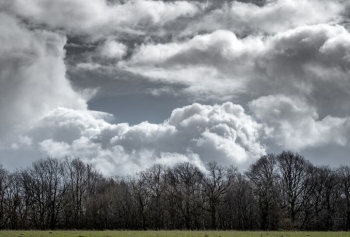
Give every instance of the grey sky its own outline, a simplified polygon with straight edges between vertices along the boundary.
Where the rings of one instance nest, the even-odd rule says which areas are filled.
[[[41,157],[52,156],[60,158],[67,156],[80,156],[84,161],[93,163],[107,175],[132,173],[156,163],[172,165],[182,161],[188,161],[200,166],[211,160],[245,169],[261,155],[288,149],[303,154],[314,163],[329,165],[349,164],[350,120],[350,62],[349,3],[344,0],[297,0],[245,1],[167,1],[133,0],[129,1],[83,0],[34,0],[29,7],[25,0],[0,1],[0,152],[0,159],[5,166],[12,169],[24,166]]]

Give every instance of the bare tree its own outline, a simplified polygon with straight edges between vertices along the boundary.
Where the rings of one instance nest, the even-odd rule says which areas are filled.
[[[229,190],[232,184],[236,174],[236,170],[232,168],[226,168],[220,165],[215,162],[209,162],[208,165],[208,174],[204,175],[202,180],[203,184],[203,188],[202,193],[203,199],[206,206],[204,206],[205,210],[209,212],[211,218],[211,222],[210,229],[217,229],[217,210],[218,206],[226,201],[224,197]]]
[[[141,224],[141,228],[145,230],[147,229],[147,212],[149,211],[149,207],[151,198],[150,191],[147,186],[147,182],[145,178],[145,174],[141,172],[142,173],[138,173],[136,177],[132,180],[131,181],[131,188],[132,196],[135,200],[138,211],[138,220],[139,218]]]
[[[29,207],[27,204],[30,197],[25,194],[22,184],[21,174],[18,172],[14,172],[8,175],[8,184],[5,195],[6,203],[6,217],[7,221],[6,222],[7,226],[5,227],[12,229],[25,229],[27,224],[26,222]]]
[[[64,211],[65,221],[67,226],[71,226],[75,228],[81,228],[84,215],[84,201],[86,198],[88,188],[89,180],[90,173],[92,172],[92,166],[88,164],[84,164],[79,158],[71,159],[66,159],[63,165],[64,167],[64,179],[67,190],[65,197],[66,207]]]
[[[350,167],[346,166],[341,166],[337,171],[339,178],[339,184],[342,192],[341,194],[345,202],[345,224],[344,229],[346,230],[350,230]]]
[[[279,225],[278,220],[279,220],[278,205],[279,201],[278,182],[278,176],[276,158],[275,154],[269,154],[262,157],[254,163],[246,174],[250,180],[253,186],[254,193],[256,197],[258,203],[260,215],[260,228],[264,230],[271,229],[277,229]]]
[[[133,176],[112,178],[103,176],[91,164],[87,164],[78,158],[61,161],[50,158],[34,162],[31,167],[18,171],[10,172],[0,166],[0,229],[53,229],[57,228],[68,229],[76,228],[85,229],[239,229],[245,230],[291,228],[314,230],[350,230],[350,167],[343,166],[336,170],[325,167],[314,166],[300,155],[289,152],[283,152],[278,155],[270,154],[262,157],[252,164],[244,176],[235,169],[219,165],[214,162],[208,164],[206,172],[189,163],[180,163],[171,168],[160,165],[155,165]]]
[[[35,227],[42,229],[47,229],[49,228],[54,229],[56,226],[58,216],[61,209],[62,202],[65,189],[62,178],[63,174],[63,170],[61,165],[56,159],[48,158],[47,159],[34,162],[32,168],[22,172],[22,183],[27,194],[31,198],[30,202],[31,212],[31,217]]]
[[[126,229],[135,229],[138,223],[135,223],[135,220],[137,220],[138,213],[136,209],[137,209],[134,201],[133,200],[133,196],[131,184],[130,180],[133,180],[129,177],[116,177],[116,185],[113,190],[111,194],[113,197],[112,205],[113,205],[111,212],[113,217],[115,221],[115,228]]]
[[[175,204],[181,214],[182,219],[186,229],[193,229],[200,224],[196,220],[203,205],[201,197],[201,182],[203,177],[203,173],[196,167],[188,162],[177,164],[173,169],[170,169],[167,175],[168,186],[172,188],[171,197],[174,201],[175,199]]]
[[[310,163],[306,161],[303,157],[298,154],[295,154],[289,151],[285,151],[277,156],[277,163],[279,168],[280,178],[280,187],[282,192],[283,204],[282,202],[283,207],[287,210],[288,216],[291,222],[292,226],[297,225],[301,226],[301,223],[295,223],[298,214],[302,211],[304,199],[304,195],[309,187],[307,184],[308,181]]]
[[[160,164],[156,164],[148,169],[141,173],[141,177],[146,181],[146,187],[149,191],[150,199],[150,219],[152,223],[152,229],[160,229],[162,225],[163,219],[163,202],[165,187],[165,183],[164,179],[166,168]]]
[[[225,228],[229,229],[248,230],[259,229],[258,222],[257,207],[256,203],[254,199],[254,195],[252,186],[250,182],[243,174],[237,173],[236,178],[226,197],[227,201],[221,208],[220,215],[219,215],[223,220],[220,222],[226,222]]]
[[[7,218],[6,217],[8,210],[6,210],[6,190],[8,189],[9,181],[9,172],[5,169],[3,168],[1,164],[0,165],[0,229],[4,229],[4,228],[6,225]]]

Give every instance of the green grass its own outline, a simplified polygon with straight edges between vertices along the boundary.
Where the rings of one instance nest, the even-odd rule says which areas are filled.
[[[229,231],[143,231],[76,231],[0,231],[0,237],[220,237],[287,237],[350,237],[350,232],[251,232]]]

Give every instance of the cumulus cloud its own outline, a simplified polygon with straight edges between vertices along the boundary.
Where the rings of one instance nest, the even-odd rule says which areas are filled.
[[[282,95],[273,96],[271,95],[258,98],[250,103],[250,107],[258,119],[264,121],[266,128],[266,136],[283,149],[301,150],[307,148],[324,146],[325,145],[336,145],[344,147],[348,146],[348,143],[350,131],[350,117],[341,118],[328,116],[322,119],[319,118],[316,108],[309,105],[306,102],[299,98],[293,97],[289,97]]]
[[[234,33],[225,30],[221,30],[210,34],[194,36],[194,38],[184,42],[177,42],[165,44],[145,44],[140,46],[130,60],[124,62],[120,62],[119,66],[134,73],[138,73],[156,81],[159,80],[170,83],[181,83],[189,87],[187,89],[190,93],[203,92],[208,92],[222,96],[232,95],[233,92],[244,90],[245,85],[244,81],[247,79],[254,64],[254,59],[259,52],[264,49],[264,42],[260,39],[254,38],[238,39]],[[225,99],[228,97],[221,97]]]
[[[115,124],[107,122],[109,114],[87,111],[59,108],[49,113],[38,122],[28,134],[36,143],[42,154],[55,157],[70,156],[78,156],[87,161],[94,163],[103,172],[112,175],[117,172],[127,174],[132,170],[137,171],[156,163],[171,165],[183,161],[189,161],[199,166],[214,160],[224,164],[233,164],[241,167],[245,167],[257,158],[265,153],[265,147],[260,143],[261,125],[257,123],[248,115],[244,111],[243,107],[228,102],[221,105],[211,106],[196,104],[173,110],[171,116],[161,124],[154,124],[145,122],[132,126],[125,123]]]
[[[0,134],[0,139],[4,139],[25,130],[31,123],[58,106],[64,106],[68,108],[81,109],[86,109],[87,106],[85,100],[71,88],[69,81],[65,78],[66,68],[63,59],[65,54],[63,48],[67,38],[58,34],[40,30],[31,31],[22,26],[19,22],[12,17],[6,14],[0,13],[0,109],[1,113]]]
[[[0,154],[31,158],[77,156],[96,165],[105,174],[125,174],[142,169],[156,163],[170,165],[187,160],[201,168],[205,162],[215,160],[223,164],[231,164],[244,168],[258,157],[269,151],[269,145],[299,151],[328,146],[347,148],[350,131],[349,105],[350,93],[350,34],[345,25],[349,4],[344,0],[272,0],[258,6],[250,3],[237,1],[213,2],[198,1],[104,0],[85,1],[81,0],[33,0],[29,6],[25,0],[0,1],[0,111],[2,116],[0,126]],[[89,110],[87,105],[92,97],[96,96],[102,80],[108,77],[108,82],[104,86],[109,88],[104,96],[131,90],[135,93],[149,93],[161,99],[170,95],[201,102],[183,107],[172,104],[170,117],[161,123],[143,122],[133,125],[126,123],[114,123],[111,114]]]
[[[53,29],[62,29],[69,34],[74,35],[84,35],[89,36],[91,40],[98,39],[113,33],[118,32],[141,33],[143,28],[151,28],[154,26],[161,26],[180,17],[190,17],[198,13],[200,10],[199,4],[183,1],[168,2],[145,0],[133,0],[123,3],[119,1],[108,2],[104,0],[84,1],[86,0],[62,0],[58,1],[42,0],[33,0],[30,5],[24,0],[15,0],[8,4],[9,11],[18,16],[36,24],[40,24],[45,25]]]
[[[39,143],[39,147],[42,152],[50,157],[63,157],[68,155],[69,146],[67,143],[63,142],[56,142],[51,139],[47,139]]]
[[[102,55],[104,57],[112,59],[120,59],[126,54],[127,48],[124,44],[111,40],[107,40],[104,44],[100,46],[100,55]]]
[[[300,95],[306,98],[322,111],[322,104],[327,102],[328,106],[321,112],[322,116],[334,107],[340,113],[345,113],[348,109],[348,103],[350,83],[348,79],[349,67],[349,50],[350,34],[344,27],[337,25],[333,26],[322,24],[321,25],[303,26],[268,37],[258,36],[252,36],[240,39],[231,31],[221,30],[208,34],[196,36],[187,41],[164,44],[147,44],[140,46],[130,60],[119,63],[120,67],[145,76],[153,80],[171,83],[181,83],[187,86],[187,92],[194,93],[206,92],[217,98],[227,99],[234,96],[251,95],[257,97],[268,94],[288,94]]]
[[[306,98],[310,104],[316,107],[322,117],[328,114],[333,114],[339,116],[344,116],[349,108],[347,103],[350,93],[350,86],[348,78],[350,66],[347,56],[350,51],[343,46],[349,43],[349,32],[342,26],[317,25],[301,27],[282,33],[276,35],[267,43],[267,49],[264,54],[259,56],[257,63],[256,72],[264,74],[265,78],[262,80],[255,80],[256,86],[266,94],[274,94],[278,93],[298,95]]]

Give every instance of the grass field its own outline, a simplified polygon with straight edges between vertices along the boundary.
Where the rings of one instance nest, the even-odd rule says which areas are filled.
[[[350,237],[350,232],[250,232],[228,231],[143,231],[145,232],[139,231],[0,231],[0,237]]]

